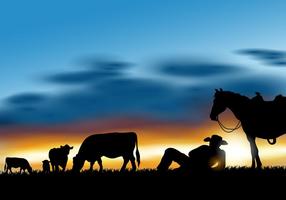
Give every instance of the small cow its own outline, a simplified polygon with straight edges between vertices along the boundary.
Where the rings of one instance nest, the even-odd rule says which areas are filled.
[[[60,146],[60,148],[54,148],[49,151],[49,157],[52,168],[52,169],[54,172],[58,172],[59,170],[59,165],[62,169],[62,171],[66,171],[65,170],[67,163],[68,159],[68,155],[71,149],[74,149],[67,144],[63,146]]]
[[[9,170],[11,174],[12,172],[13,174],[12,169],[13,168],[19,168],[20,166],[20,173],[22,173],[22,169],[24,173],[27,168],[27,171],[31,174],[32,172],[32,168],[27,160],[23,158],[11,157],[6,157],[4,169],[5,173],[8,173]]]
[[[48,160],[44,160],[43,159],[42,164],[43,173],[50,173],[50,161]]]
[[[78,154],[74,157],[73,162],[73,166],[72,170],[75,172],[79,172],[83,166],[85,161],[90,162],[90,170],[92,170],[95,162],[97,161],[99,165],[101,172],[103,168],[101,157],[105,156],[109,158],[114,158],[122,156],[124,160],[124,162],[121,168],[121,171],[125,170],[127,164],[130,160],[132,165],[132,170],[136,170],[135,158],[133,154],[134,149],[136,146],[136,155],[138,166],[139,168],[140,160],[140,153],[139,155],[137,136],[135,132],[126,132],[118,133],[116,132],[114,133],[95,134],[86,138],[83,142],[79,150]]]

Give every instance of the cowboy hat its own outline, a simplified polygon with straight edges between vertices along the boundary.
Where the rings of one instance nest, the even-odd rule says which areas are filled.
[[[221,136],[217,135],[213,135],[210,137],[208,137],[203,140],[206,142],[211,142],[216,143],[220,145],[227,145],[228,143],[224,140],[223,140]]]

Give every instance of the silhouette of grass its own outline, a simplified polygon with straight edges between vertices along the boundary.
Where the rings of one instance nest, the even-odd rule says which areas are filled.
[[[253,193],[253,188],[259,188],[259,194],[265,193],[274,194],[273,191],[285,191],[283,190],[277,190],[285,185],[280,183],[286,182],[286,167],[282,166],[277,166],[273,167],[269,166],[259,170],[246,167],[229,167],[222,171],[210,173],[191,173],[185,174],[179,173],[175,170],[170,170],[165,173],[159,173],[154,169],[141,169],[134,172],[128,170],[124,172],[111,169],[106,169],[102,172],[94,171],[83,171],[79,174],[75,174],[70,171],[55,173],[45,174],[40,171],[35,171],[31,174],[23,173],[8,174],[4,173],[0,173],[0,184],[1,192],[5,192],[12,189],[8,194],[22,194],[18,192],[13,192],[13,188],[17,187],[17,191],[36,191],[45,194],[59,194],[66,198],[66,196],[73,197],[78,194],[82,199],[89,198],[99,193],[104,195],[107,199],[117,199],[119,194],[124,194],[131,199],[133,192],[143,198],[147,199],[155,194],[161,197],[168,197],[172,196],[176,199],[182,199],[189,195],[193,196],[194,194],[212,197],[213,194],[219,194],[229,191],[238,196],[242,190],[244,195],[244,193]]]
[[[105,169],[101,172],[95,170],[93,171],[85,170],[80,173],[74,173],[70,170],[63,172],[53,173],[53,172],[46,174],[40,171],[34,170],[31,174],[25,173],[21,173],[17,172],[12,174],[8,173],[1,172],[0,177],[116,177],[175,177],[185,177],[208,176],[212,176],[229,177],[233,176],[246,177],[253,177],[276,176],[282,176],[286,177],[286,166],[268,166],[261,169],[252,169],[248,167],[242,166],[235,166],[233,167],[228,167],[224,169],[226,170],[215,172],[200,172],[180,173],[177,171],[172,169],[167,171],[168,172],[160,173],[155,169],[149,169],[151,168],[141,169],[136,171],[128,170],[121,172],[119,170],[109,169]]]

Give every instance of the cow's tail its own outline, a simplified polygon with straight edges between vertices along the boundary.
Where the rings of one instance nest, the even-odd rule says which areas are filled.
[[[4,172],[6,172],[7,167],[7,163],[5,162],[4,168]]]
[[[140,163],[140,155],[138,147],[138,143],[137,134],[135,138],[136,152],[136,158],[138,166],[139,169]]]

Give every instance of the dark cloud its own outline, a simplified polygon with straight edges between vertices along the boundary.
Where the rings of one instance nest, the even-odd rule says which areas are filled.
[[[9,103],[4,111],[0,111],[0,124],[4,125],[17,124],[52,124],[72,122],[72,121],[90,119],[99,119],[113,117],[144,117],[168,121],[180,121],[197,122],[201,120],[208,119],[209,110],[212,102],[214,89],[219,88],[236,92],[246,95],[254,95],[255,91],[259,91],[264,95],[270,96],[282,91],[283,83],[273,77],[266,77],[256,76],[245,78],[239,76],[235,76],[230,80],[229,78],[216,78],[215,75],[226,75],[242,71],[242,68],[232,65],[217,64],[193,62],[168,62],[159,68],[160,75],[187,76],[196,76],[208,83],[201,85],[187,85],[182,86],[174,83],[176,78],[166,79],[170,82],[163,82],[149,78],[133,78],[123,73],[124,70],[118,65],[108,65],[99,69],[86,69],[85,71],[69,72],[54,75],[49,77],[49,81],[55,83],[70,84],[71,86],[67,91],[52,95],[28,94],[23,94],[15,95],[7,99]],[[72,87],[75,84],[84,84],[84,87]]]
[[[90,58],[86,58],[82,59],[81,60],[80,64],[86,66],[87,66],[92,69],[99,71],[111,71],[115,72],[116,71],[118,72],[130,67],[134,65],[130,63],[123,61],[113,60],[110,58],[88,57]]]
[[[46,99],[46,96],[42,94],[30,93],[24,93],[22,94],[18,94],[10,97],[6,99],[6,101],[12,104],[22,105],[35,104],[42,102]]]
[[[195,77],[205,77],[217,75],[227,74],[239,72],[241,69],[240,67],[232,65],[220,64],[219,63],[203,62],[182,61],[182,62],[178,61],[172,62],[173,61],[162,64],[160,68],[161,69],[163,73],[170,75],[178,76]]]
[[[46,82],[47,81],[51,83],[70,85],[97,83],[99,81],[114,77],[121,76],[127,68],[131,66],[131,64],[123,61],[113,60],[110,58],[106,58],[90,57],[88,58],[81,59],[80,65],[88,66],[88,68],[87,69],[79,71],[54,74],[44,78]]]
[[[170,87],[165,84],[148,80],[126,79],[120,78],[118,79],[110,80],[89,89],[84,92],[80,91],[71,93],[60,97],[59,101],[60,109],[65,111],[64,112],[68,118],[75,113],[77,116],[94,117],[123,116],[139,115],[157,117],[169,119],[179,117],[178,113],[184,112],[184,109],[178,101],[183,98],[184,94],[177,94]]]
[[[107,80],[96,86],[92,85],[84,90],[76,90],[55,96],[45,103],[34,107],[31,109],[24,109],[17,107],[13,107],[3,115],[10,116],[1,120],[5,123],[13,123],[17,124],[28,123],[39,123],[43,124],[54,123],[63,123],[78,120],[91,119],[95,119],[118,116],[119,117],[138,116],[164,120],[184,120],[191,115],[189,112],[193,107],[197,107],[198,101],[192,99],[194,93],[190,93],[186,90],[182,89],[180,92],[167,84],[143,79],[117,78],[118,79]],[[197,118],[198,114],[193,116]]]
[[[69,85],[70,84],[84,84],[97,81],[115,76],[116,76],[119,74],[115,72],[99,71],[80,71],[76,72],[70,72],[52,75],[44,79],[52,83],[65,84]]]
[[[265,62],[270,65],[279,66],[283,67],[286,66],[286,52],[284,51],[273,50],[265,49],[243,49],[245,50],[241,50],[237,51],[238,53],[252,56],[256,59],[261,61]]]

